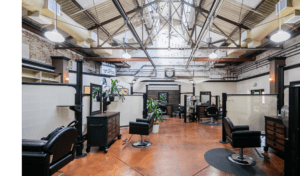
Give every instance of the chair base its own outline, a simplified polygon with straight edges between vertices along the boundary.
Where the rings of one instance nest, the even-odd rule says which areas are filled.
[[[152,143],[148,141],[139,141],[134,143],[133,142],[132,146],[138,148],[143,148],[148,147],[152,145]]]
[[[232,162],[236,164],[243,165],[247,165],[252,166],[256,164],[256,161],[252,158],[245,155],[241,155],[244,157],[241,158],[239,154],[233,154],[230,156],[228,156],[228,159]]]

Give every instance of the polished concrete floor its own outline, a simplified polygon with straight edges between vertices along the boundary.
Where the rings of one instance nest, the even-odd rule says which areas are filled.
[[[92,147],[90,153],[85,157],[80,159],[76,159],[60,170],[64,172],[63,176],[96,176],[109,175],[114,176],[121,175],[140,176],[138,175],[156,176],[175,176],[179,175],[186,176],[200,176],[204,175],[215,176],[219,175],[223,176],[232,175],[218,170],[207,163],[204,158],[204,155],[208,150],[216,148],[226,148],[234,151],[238,154],[238,149],[233,149],[230,144],[223,144],[219,143],[221,136],[221,126],[206,126],[193,122],[187,124],[183,124],[183,119],[171,118],[160,124],[159,134],[151,133],[149,136],[145,136],[144,139],[152,142],[152,146],[145,148],[135,148],[131,146],[132,142],[140,140],[140,136],[134,135],[129,143],[122,145],[122,141],[130,136],[128,127],[123,127],[121,133],[123,135],[121,140],[117,140],[110,146],[109,150],[106,154],[97,147]],[[280,176],[284,168],[284,161],[276,155],[274,150],[270,149],[268,155],[271,159],[261,159],[253,148],[251,149],[244,149],[244,154],[254,158],[257,163],[256,165],[265,171],[268,176]],[[263,148],[258,148],[259,153],[263,152]],[[56,173],[55,176],[60,174]]]

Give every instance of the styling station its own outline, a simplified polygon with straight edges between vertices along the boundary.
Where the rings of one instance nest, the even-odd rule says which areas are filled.
[[[23,176],[79,176],[125,175],[136,176],[217,176],[234,175],[251,176],[299,176],[299,153],[300,83],[300,0],[47,0],[22,0],[22,58],[20,58],[22,73],[21,91],[22,95],[22,132],[21,171]]]

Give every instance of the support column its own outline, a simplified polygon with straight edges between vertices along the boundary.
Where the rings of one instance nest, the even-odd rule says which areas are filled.
[[[223,112],[222,121],[222,140],[218,141],[221,143],[228,143],[226,139],[226,133],[224,123],[224,118],[226,117],[227,109],[226,107],[227,95],[226,93],[222,93],[222,108]]]
[[[82,111],[75,111],[75,118],[78,122],[78,125],[77,123],[76,127],[78,134],[76,146],[76,158],[81,158],[86,156],[86,153],[82,153],[83,148],[83,144],[84,140],[82,133]],[[83,79],[82,81],[83,64],[84,60],[80,59],[78,59],[76,60],[77,64],[77,72],[76,85],[75,104],[78,105],[82,106],[82,91]]]
[[[285,63],[286,57],[275,57],[268,59],[270,62],[270,94],[278,94],[279,92],[279,82],[280,84],[279,77],[279,72],[278,65],[285,65]],[[285,83],[280,83],[283,84]]]

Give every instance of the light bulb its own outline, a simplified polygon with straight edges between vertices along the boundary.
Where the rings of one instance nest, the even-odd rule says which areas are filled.
[[[55,28],[53,31],[49,31],[45,32],[46,39],[47,37],[50,41],[54,42],[58,42],[60,43],[65,41],[64,37],[59,33],[58,32]]]
[[[289,39],[291,35],[285,31],[281,30],[278,31],[278,32],[272,35],[270,39],[273,41],[278,43],[281,42],[285,41]]]
[[[121,56],[126,59],[130,59],[131,57],[131,55],[127,53],[127,50],[126,53],[125,53]]]
[[[217,58],[217,54],[213,52],[209,55],[209,58],[213,59]]]

